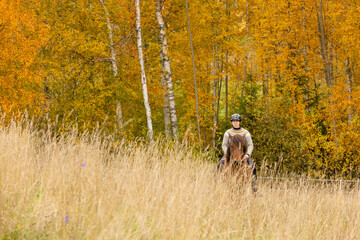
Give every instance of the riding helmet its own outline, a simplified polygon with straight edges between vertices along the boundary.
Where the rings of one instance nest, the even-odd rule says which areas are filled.
[[[233,114],[232,116],[231,114],[230,121],[240,121],[241,123],[242,117],[238,114]]]

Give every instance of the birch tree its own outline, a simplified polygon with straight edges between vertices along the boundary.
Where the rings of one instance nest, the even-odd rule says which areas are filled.
[[[303,62],[304,68],[303,66],[305,78],[308,78],[308,69],[307,50],[307,39],[304,39],[303,50],[302,48],[303,56]],[[305,35],[307,30],[306,25],[306,20],[307,22],[306,16],[306,12],[305,3],[303,3],[302,6],[302,26],[303,34]],[[309,87],[307,83],[305,86],[306,93],[305,94],[305,101],[308,101],[309,99]],[[308,106],[306,110],[309,111],[310,109],[309,110]]]
[[[161,7],[160,0],[156,0],[156,15],[159,26],[159,32],[160,46],[163,72],[163,80],[165,84],[162,85],[165,87],[165,107],[167,103],[168,103],[172,128],[171,127],[173,136],[176,141],[178,140],[177,131],[177,118],[175,105],[175,101],[173,87],[171,70],[170,63],[168,55],[168,46],[166,34],[166,28],[161,11]],[[163,110],[166,111],[168,110]]]
[[[328,36],[326,35],[325,28],[325,23],[323,9],[323,5],[322,0],[319,0],[319,4],[317,7],[317,18],[319,33],[320,48],[321,56],[323,60],[324,68],[325,79],[328,90],[329,104],[331,115],[332,120],[331,120],[333,127],[333,132],[335,140],[335,143],[338,144],[337,138],[337,134],[336,121],[335,119],[333,105],[331,89],[333,88],[334,84],[333,65],[331,57],[331,55],[328,44]]]
[[[218,44],[217,40],[219,33],[217,29],[215,31],[215,23],[212,24],[212,29],[213,33],[215,36],[213,42],[213,61],[212,65],[213,85],[213,116],[212,137],[212,145],[214,149],[215,147],[215,139],[217,124],[217,89],[219,78],[219,67],[218,48]],[[212,11],[212,15],[214,14]]]
[[[170,111],[169,108],[169,101],[167,91],[167,85],[165,79],[165,75],[162,71],[161,76],[161,85],[164,93],[163,96],[164,103],[163,108],[164,119],[165,131],[165,136],[166,140],[170,140],[172,138],[171,129]],[[161,64],[163,65],[163,63]],[[161,67],[163,68],[163,66]]]
[[[352,104],[351,105],[352,99],[351,95],[352,93],[352,74],[353,76],[352,69],[352,63],[350,63],[350,60],[348,56],[345,61],[346,73],[347,77],[346,78],[346,86],[347,94],[348,106],[347,112],[348,124],[350,125],[352,121],[353,117]]]
[[[225,70],[225,118],[227,121],[228,117],[228,87],[229,75],[228,75],[229,51],[230,50],[226,49],[225,56],[225,63],[226,61]],[[226,1],[226,17],[230,23],[229,18],[230,20],[230,11],[228,8],[228,1]],[[228,28],[226,32],[228,35],[229,30]]]
[[[321,50],[321,54],[324,64],[324,71],[326,83],[329,88],[333,88],[334,82],[333,72],[332,70],[333,68],[330,56],[330,50],[329,52],[328,42],[325,30],[325,25],[323,9],[323,5],[322,0],[319,1],[317,16],[319,32],[319,37]]]
[[[242,97],[244,94],[245,84],[247,77],[247,72],[248,58],[247,49],[248,45],[247,45],[249,38],[249,5],[248,0],[246,0],[246,28],[245,45],[245,49],[244,56],[245,54],[244,61],[244,74],[242,86],[241,95]]]
[[[146,112],[148,131],[148,136],[151,142],[152,140],[153,142],[153,130],[151,116],[151,110],[149,102],[148,95],[146,79],[144,61],[142,47],[141,25],[140,0],[135,0],[136,14],[136,22],[137,42],[137,46],[139,58],[139,62],[141,70],[141,80],[144,103],[144,104]]]
[[[107,24],[108,31],[109,31],[108,35],[110,48],[110,53],[111,55],[110,60],[112,68],[112,73],[114,78],[117,76],[118,72],[117,62],[116,57],[116,53],[114,45],[113,36],[113,29],[110,21],[110,17],[109,13],[105,4],[105,0],[99,0],[101,4],[103,7]],[[123,129],[124,131],[123,122],[122,111],[121,102],[118,100],[116,100],[116,104],[117,108],[116,109],[116,113],[120,130],[121,135],[123,135]]]
[[[198,98],[197,89],[196,78],[195,63],[193,45],[192,40],[190,23],[189,16],[189,12],[188,7],[187,0],[185,0],[185,5],[187,17],[187,23],[188,27],[190,44],[191,50],[192,59],[193,71],[194,84],[195,94],[196,105],[197,123],[198,135],[199,143],[199,147],[201,151],[201,138],[200,129],[199,110]]]

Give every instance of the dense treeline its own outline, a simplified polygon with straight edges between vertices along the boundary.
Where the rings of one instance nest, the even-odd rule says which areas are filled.
[[[216,0],[212,1],[158,0],[140,1],[139,11],[136,10],[136,2],[124,0],[0,0],[0,110],[8,115],[25,111],[38,118],[47,118],[57,122],[77,123],[81,131],[92,130],[99,122],[106,133],[131,140],[137,137],[150,137],[149,125],[153,128],[154,137],[178,138],[219,154],[222,135],[229,126],[229,116],[236,111],[244,116],[243,126],[251,131],[255,145],[254,158],[259,165],[265,163],[280,170],[307,173],[317,177],[336,177],[353,178],[359,176],[360,157],[358,153],[360,129],[359,111],[360,91],[359,87],[360,61],[360,4],[353,0],[314,1],[310,0],[295,1],[281,0]],[[145,111],[144,102],[149,105],[152,111]],[[191,43],[195,52],[192,60]],[[143,62],[140,57],[140,48],[143,53]],[[144,90],[150,95],[147,101]],[[59,127],[56,131],[65,131]],[[189,34],[190,25],[192,40]]]

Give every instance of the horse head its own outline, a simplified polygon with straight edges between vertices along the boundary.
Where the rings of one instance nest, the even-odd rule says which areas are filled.
[[[247,151],[247,144],[245,140],[244,136],[238,135],[233,136],[229,135],[230,139],[230,143],[227,149],[226,156],[226,163],[227,165],[231,163],[229,162],[236,162],[240,163],[244,155]]]

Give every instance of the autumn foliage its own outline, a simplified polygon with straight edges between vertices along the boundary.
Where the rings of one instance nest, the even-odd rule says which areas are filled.
[[[162,14],[165,22],[178,125],[179,141],[186,141],[214,153],[214,159],[222,154],[219,147],[224,131],[230,127],[229,116],[236,112],[244,116],[243,126],[251,132],[255,146],[253,157],[258,164],[264,164],[282,171],[293,171],[319,177],[354,178],[359,176],[360,94],[359,82],[360,70],[360,28],[360,4],[356,1],[339,1],[306,0],[296,1],[274,0],[225,0],[207,1],[193,0],[188,3],[194,50],[201,138],[198,146],[196,106],[191,53],[184,0],[140,1],[144,59],[155,138],[164,137],[164,89],[161,82],[163,72],[160,51],[159,28],[155,12],[156,2],[160,2]],[[49,119],[53,122],[76,123],[80,131],[91,131],[99,126],[105,133],[130,140],[147,135],[146,116],[142,94],[136,42],[135,7],[133,1],[117,0],[105,0],[108,16],[99,0],[18,0],[10,1],[0,0],[0,99],[1,111],[8,116],[26,111],[38,119]],[[117,76],[113,74],[106,16],[110,17],[116,54]],[[119,101],[122,108],[123,130],[120,135],[119,118],[117,108]],[[59,126],[53,129],[57,132],[65,131]]]

